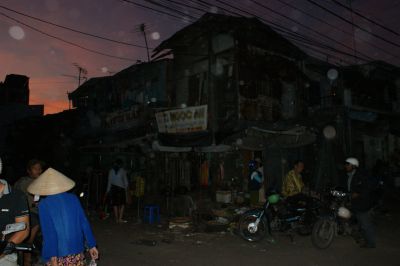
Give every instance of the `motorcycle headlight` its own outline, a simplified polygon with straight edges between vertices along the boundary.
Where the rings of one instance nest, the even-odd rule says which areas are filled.
[[[345,219],[349,219],[351,217],[351,213],[349,209],[348,211],[348,209],[344,207],[340,207],[338,210],[338,216]]]

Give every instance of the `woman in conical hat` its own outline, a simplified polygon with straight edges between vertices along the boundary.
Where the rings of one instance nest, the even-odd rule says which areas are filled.
[[[65,265],[77,265],[75,266],[85,265],[84,253],[85,245],[85,240],[89,247],[89,252],[93,260],[98,259],[98,252],[93,234],[78,198],[73,194],[67,192],[75,186],[75,182],[53,168],[49,168],[30,184],[27,189],[29,193],[46,197],[40,201],[38,206],[39,210],[40,224],[42,231],[43,239],[42,256],[48,266]]]

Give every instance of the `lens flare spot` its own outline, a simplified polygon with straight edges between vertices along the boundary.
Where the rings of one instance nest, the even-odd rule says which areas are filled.
[[[21,27],[17,26],[13,26],[9,28],[9,33],[11,37],[17,40],[21,40],[24,39],[25,35],[25,34],[24,30]]]
[[[158,32],[155,32],[151,33],[151,38],[154,40],[159,40],[160,38],[160,33]]]

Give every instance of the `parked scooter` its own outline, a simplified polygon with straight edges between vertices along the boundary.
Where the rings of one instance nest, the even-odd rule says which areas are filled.
[[[310,203],[306,205],[299,204],[295,206],[282,200],[279,194],[273,193],[267,197],[267,200],[262,208],[253,209],[248,211],[241,216],[239,223],[239,231],[242,238],[248,241],[259,241],[264,238],[268,232],[271,236],[273,232],[287,232],[292,239],[291,233],[296,232],[301,235],[309,235],[312,231],[313,225],[317,219],[318,215],[319,202],[315,198],[310,198]]]
[[[325,249],[329,247],[332,243],[336,235],[350,235],[354,233],[350,210],[347,208],[349,201],[349,193],[342,192],[341,190],[331,190],[328,195],[326,201],[325,211],[314,225],[311,238],[313,245],[317,248],[321,249]]]

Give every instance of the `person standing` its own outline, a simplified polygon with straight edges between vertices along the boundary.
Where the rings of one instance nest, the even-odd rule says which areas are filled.
[[[6,180],[0,178],[0,231],[5,230],[5,226],[8,224],[22,222],[26,224],[26,228],[23,230],[14,233],[7,238],[7,243],[4,249],[0,255],[0,265],[5,266],[18,266],[17,261],[17,255],[14,250],[15,245],[21,243],[28,237],[29,233],[29,210],[27,202],[25,195],[21,192],[17,190],[12,190]],[[0,175],[1,173],[1,166],[0,168]]]
[[[259,190],[259,202],[265,203],[266,199],[266,193],[265,189],[266,177],[264,173],[264,169],[262,161],[258,156],[255,160],[258,164],[258,166],[257,171],[261,174],[262,180],[261,186]]]
[[[376,246],[374,226],[369,215],[369,211],[372,206],[371,196],[369,182],[367,174],[359,168],[359,162],[357,158],[351,157],[345,160],[345,164],[344,168],[346,173],[342,186],[346,189],[345,190],[351,194],[351,209],[355,215],[358,222],[361,228],[362,233],[365,243],[362,243],[360,246],[364,248],[375,248]]]
[[[28,176],[21,177],[14,185],[14,188],[24,192],[28,200],[29,207],[30,213],[30,233],[26,243],[33,244],[35,238],[39,230],[39,217],[38,213],[37,204],[34,200],[34,196],[27,191],[27,188],[42,172],[43,163],[37,159],[33,159],[28,162],[27,166],[27,170]],[[31,265],[32,254],[29,252],[24,252],[24,265],[29,266]]]
[[[263,173],[259,171],[260,166],[259,162],[255,160],[251,160],[249,163],[249,171],[250,175],[249,182],[250,202],[253,205],[257,205],[260,201],[260,190],[263,185]]]
[[[127,221],[123,219],[124,211],[128,196],[128,185],[127,174],[125,170],[122,166],[122,159],[117,159],[114,164],[108,175],[108,181],[106,193],[110,198],[111,204],[113,207],[116,223],[126,223]]]
[[[84,256],[85,246],[85,241],[89,248],[89,252],[92,260],[98,259],[98,252],[93,234],[88,221],[79,200],[76,195],[67,192],[75,186],[75,182],[53,168],[49,168],[44,172],[28,186],[27,191],[34,195],[45,196],[38,204],[40,223],[43,237],[42,256],[47,266],[69,265],[80,266],[86,265]]]

